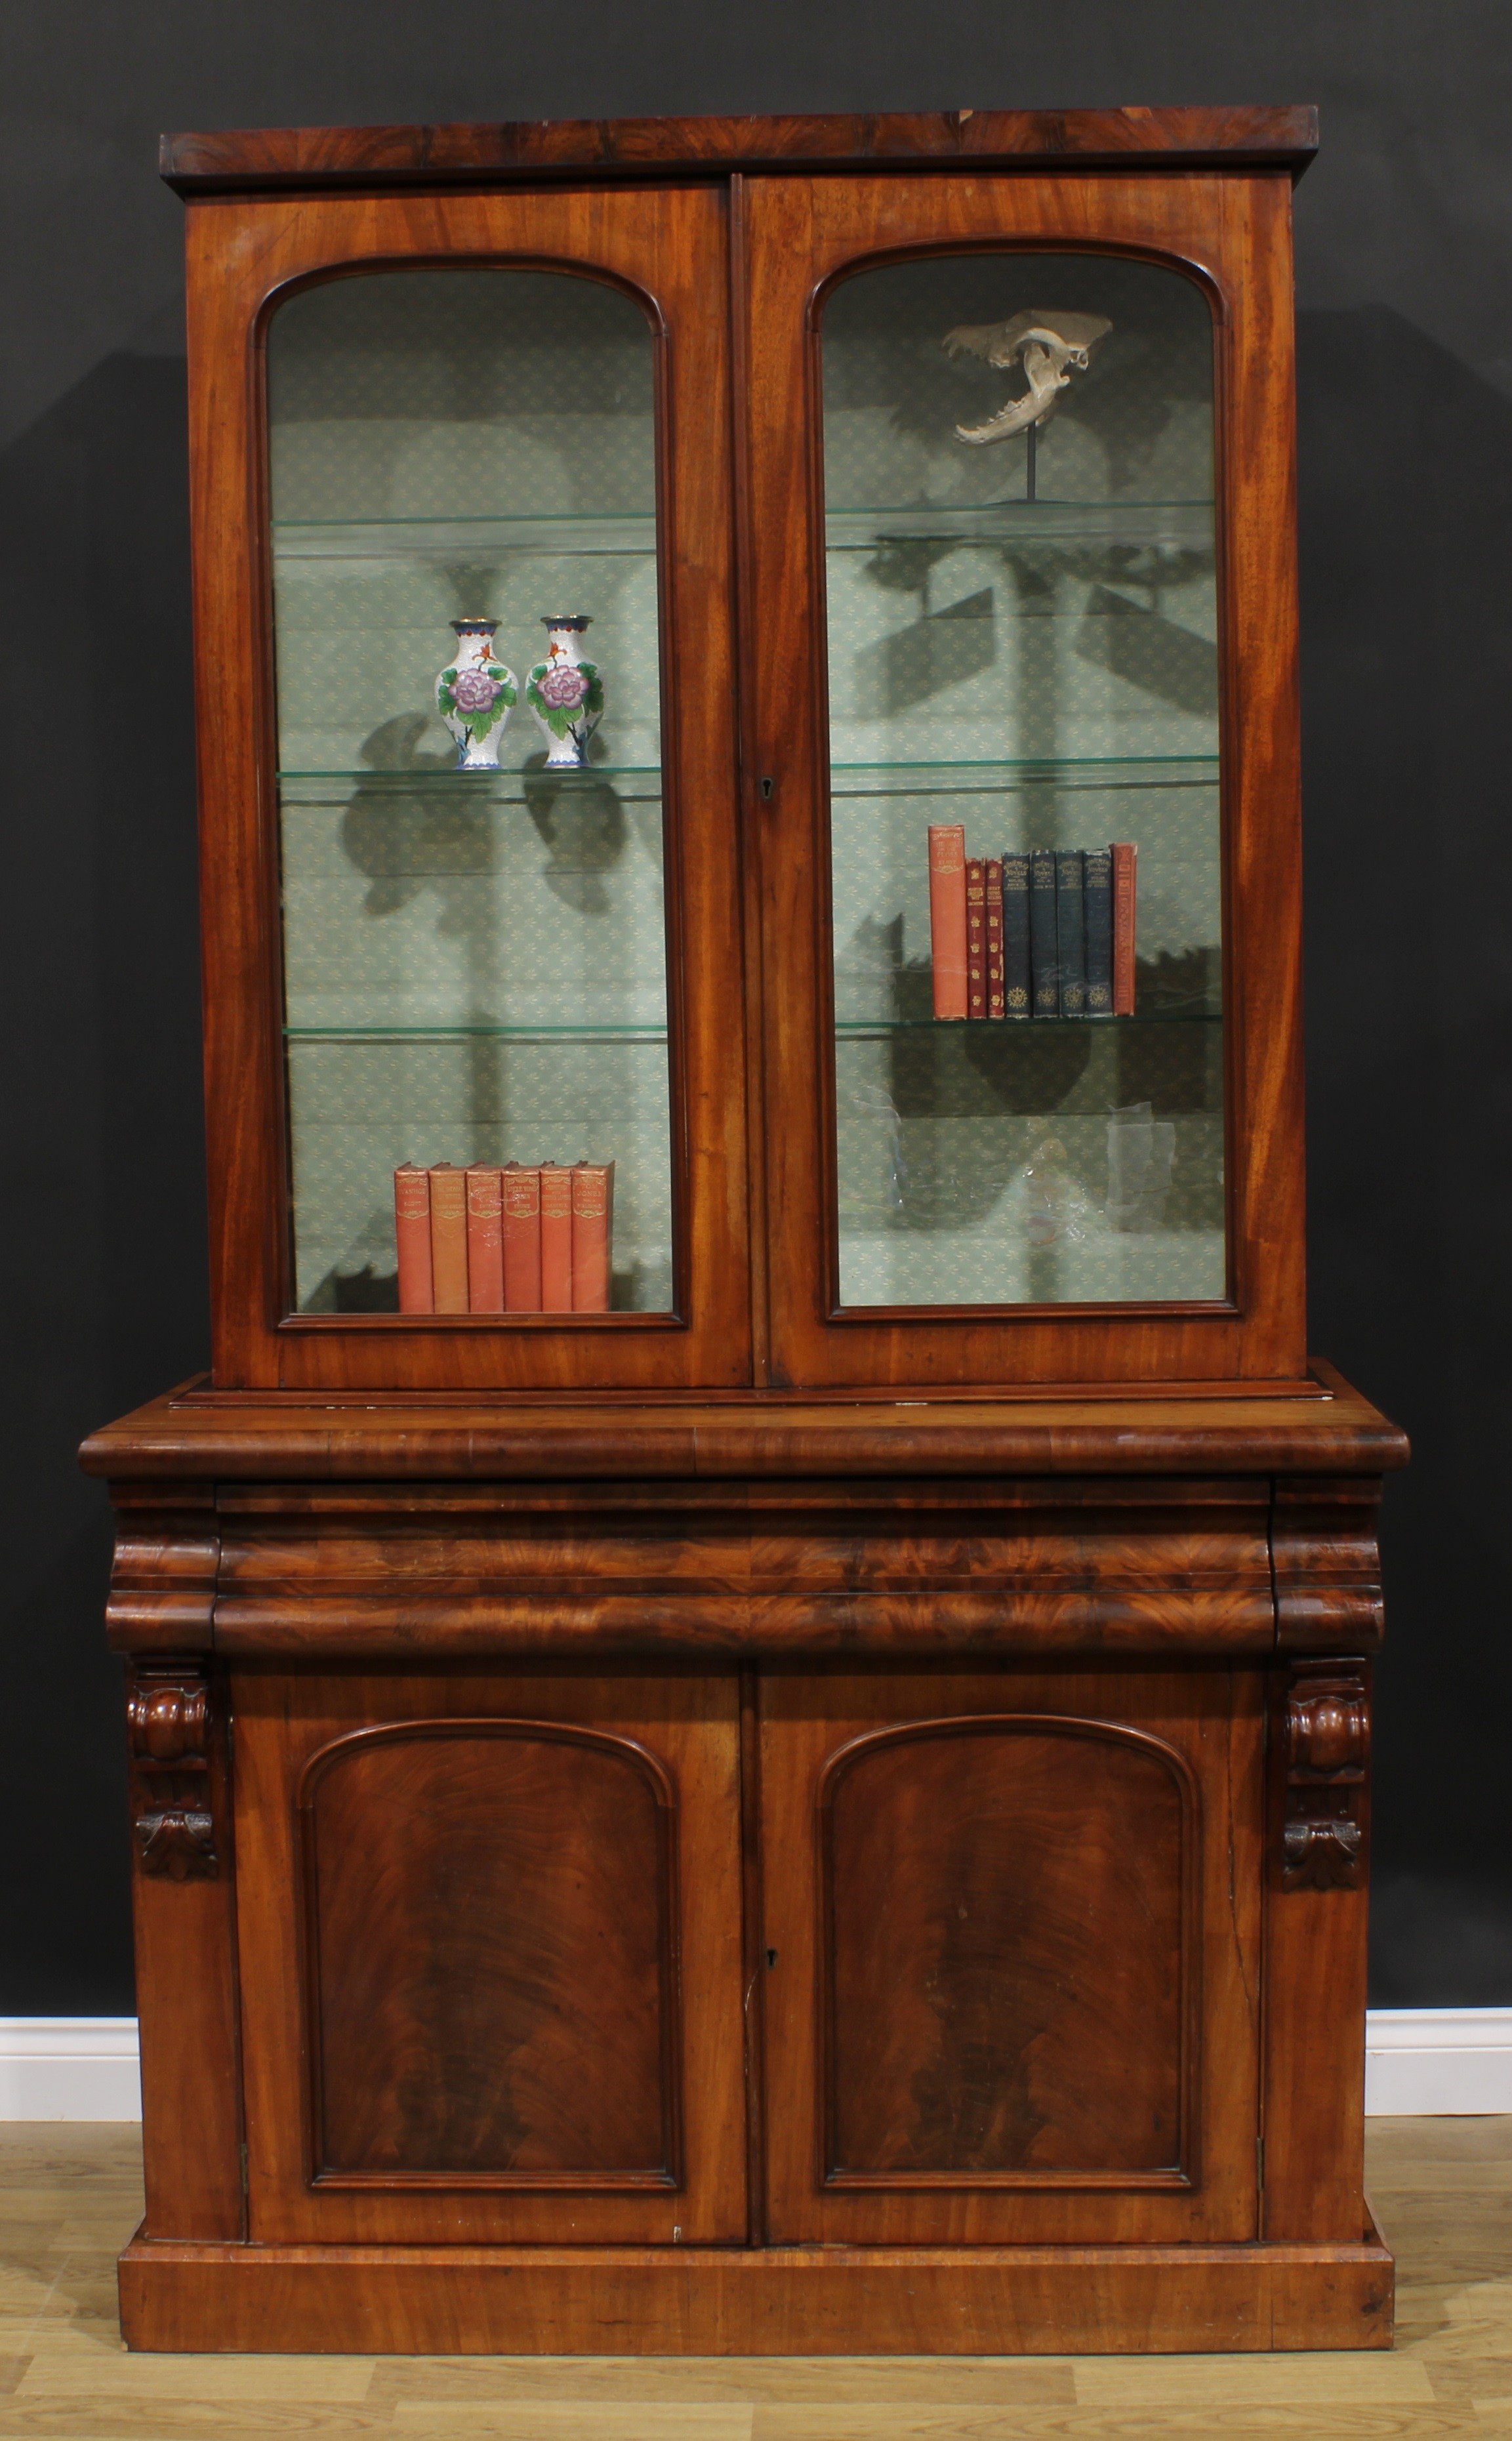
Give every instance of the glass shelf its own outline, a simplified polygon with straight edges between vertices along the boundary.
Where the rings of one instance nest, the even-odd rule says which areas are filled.
[[[306,561],[322,565],[341,559],[472,559],[477,552],[520,551],[548,556],[651,555],[656,548],[655,517],[641,511],[442,518],[414,517],[273,521],[274,554],[280,566]]]
[[[919,796],[1001,792],[1037,787],[1069,789],[1208,787],[1217,785],[1220,769],[1216,755],[1025,757],[1021,759],[857,762],[831,761],[831,795],[864,797],[889,795]]]
[[[410,794],[418,787],[436,788],[474,799],[500,799],[524,804],[524,787],[583,789],[605,783],[618,787],[618,783],[650,780],[657,786],[643,794],[659,799],[660,765],[617,766],[603,764],[549,768],[543,764],[501,767],[496,770],[461,770],[452,762],[397,768],[331,767],[280,769],[276,776],[281,789],[297,783],[324,782],[361,786],[366,792]]]
[[[966,1021],[926,1018],[888,1018],[837,1021],[834,1030],[837,1040],[880,1040],[901,1033],[933,1033],[968,1036],[975,1040],[985,1035],[1006,1039],[1021,1028],[1025,1036],[1056,1033],[1085,1034],[1089,1031],[1120,1031],[1129,1026],[1176,1024],[1222,1026],[1221,1011],[1177,1009],[1137,1011],[1132,1017],[1043,1018]]]
[[[604,1041],[665,1045],[668,1037],[665,1026],[605,1023],[567,1025],[466,1022],[422,1025],[397,1023],[362,1026],[284,1026],[284,1037],[291,1042],[341,1043],[430,1041],[455,1041],[477,1038],[537,1043]]]
[[[869,549],[886,541],[1034,544],[1059,544],[1071,541],[1158,546],[1212,552],[1214,546],[1214,504],[1211,499],[1175,501],[1018,499],[984,503],[832,508],[826,513],[826,543],[830,551]]]

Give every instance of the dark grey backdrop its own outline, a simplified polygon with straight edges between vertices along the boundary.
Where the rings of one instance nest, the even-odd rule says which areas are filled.
[[[1324,150],[1299,191],[1313,1343],[1413,1432],[1417,1459],[1388,1499],[1390,1642],[1380,1679],[1377,2000],[1395,2005],[1512,2002],[1512,1775],[1503,1759],[1512,1679],[1503,1548],[1507,1448],[1512,804],[1512,10],[1494,0],[769,0],[763,9],[671,0],[449,9],[436,0],[11,1],[0,35],[0,1047],[4,1082],[4,1710],[0,2013],[125,2012],[132,2007],[117,1670],[100,1639],[108,1514],[72,1459],[82,1433],[201,1365],[206,1348],[179,206],[153,174],[159,128],[656,113],[1318,100]]]

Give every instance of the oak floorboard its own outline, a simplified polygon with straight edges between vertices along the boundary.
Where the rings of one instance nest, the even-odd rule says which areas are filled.
[[[503,2441],[1420,2441],[1460,2434],[1512,2441],[1512,2118],[1373,2121],[1368,2131],[1372,2198],[1398,2258],[1398,2346],[1390,2354],[1053,2359],[466,2359],[129,2356],[120,2343],[115,2307],[114,2258],[140,2215],[140,2138],[136,2126],[0,2125],[0,2441],[444,2441],[487,2433]]]

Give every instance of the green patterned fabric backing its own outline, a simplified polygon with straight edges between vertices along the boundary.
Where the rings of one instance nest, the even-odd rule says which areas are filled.
[[[865,272],[836,291],[823,324],[840,1286],[844,1304],[957,1304],[1222,1297],[1225,1293],[1217,637],[1213,513],[1212,321],[1199,292],[1177,274],[1111,259],[999,255],[924,262]],[[1140,984],[1136,1022],[931,1026],[927,831],[963,823],[968,855],[1138,842]],[[1036,499],[1028,501],[1026,436],[973,448],[953,434],[999,408],[1024,377],[941,349],[951,327],[1005,321],[1026,307],[1097,312],[1113,325],[1086,373],[1075,373],[1036,440]],[[1138,1138],[1147,1185],[1131,1199],[1133,1128],[1175,1131]]]

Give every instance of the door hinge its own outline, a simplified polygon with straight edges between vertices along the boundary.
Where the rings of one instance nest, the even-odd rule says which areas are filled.
[[[1263,2136],[1256,2139],[1256,2164],[1257,2185],[1262,2191],[1265,2186],[1265,2141]]]
[[[248,2146],[243,2141],[239,2147],[241,2182],[243,2198],[247,2197],[249,2191]]]

